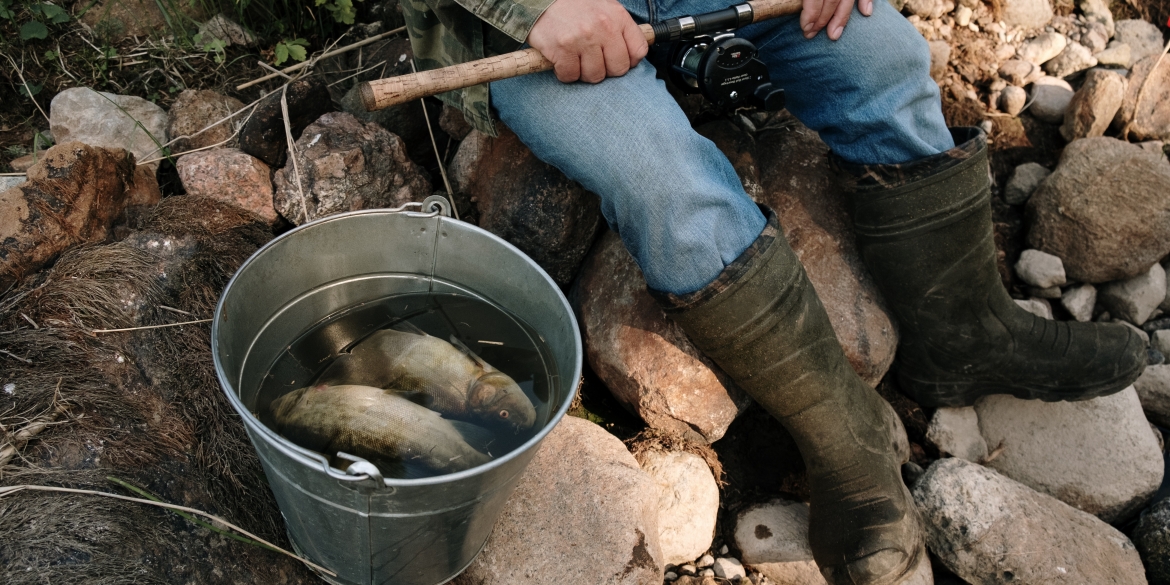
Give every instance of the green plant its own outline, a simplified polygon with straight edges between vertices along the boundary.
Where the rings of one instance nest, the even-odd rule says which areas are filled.
[[[223,64],[226,59],[226,42],[220,39],[211,39],[204,41],[202,34],[197,33],[192,38],[194,45],[206,52],[214,54],[214,61],[218,64]]]
[[[354,24],[354,19],[356,15],[356,10],[352,0],[315,0],[317,6],[323,6],[328,10],[335,21],[341,23],[348,25]]]
[[[307,58],[307,53],[306,48],[309,44],[307,40],[302,38],[297,38],[293,39],[284,39],[278,42],[274,48],[275,59],[274,64],[278,66],[290,59],[298,62],[303,61]]]
[[[28,4],[26,8],[31,18],[20,26],[19,33],[22,40],[43,39],[47,38],[49,33],[48,25],[62,24],[70,20],[68,12],[56,5],[48,2],[34,2]],[[0,15],[11,20],[15,18],[15,14],[8,0],[3,0],[6,4],[0,7]]]

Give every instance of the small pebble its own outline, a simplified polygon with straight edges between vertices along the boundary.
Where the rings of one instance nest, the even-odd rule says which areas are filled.
[[[715,573],[713,569],[707,568],[708,569],[703,569],[699,574],[699,576],[704,577],[711,577],[715,576]]]
[[[678,579],[679,575],[676,573],[671,571],[665,573],[664,578],[667,581],[673,581],[677,579]]]
[[[1157,349],[1153,347],[1147,348],[1148,361],[1148,365],[1159,365],[1165,363],[1165,356]]]
[[[14,383],[6,383],[3,388],[4,392],[9,395],[13,395],[16,387]]]
[[[1148,333],[1151,333],[1158,330],[1165,330],[1170,329],[1170,317],[1166,318],[1154,319],[1148,321],[1141,326],[1142,329]]]
[[[721,557],[715,561],[713,569],[715,574],[723,579],[734,580],[746,576],[746,572],[739,560],[729,557]]]
[[[714,564],[715,560],[710,554],[705,554],[700,557],[696,563],[696,566],[702,568],[709,567]]]
[[[994,126],[992,120],[984,120],[978,125],[985,133],[990,134],[992,131]]]
[[[678,567],[678,573],[681,575],[696,575],[696,569],[694,565],[690,564],[686,564]]]
[[[728,553],[729,549],[727,545],[723,545],[720,550],[720,554],[724,555]]]

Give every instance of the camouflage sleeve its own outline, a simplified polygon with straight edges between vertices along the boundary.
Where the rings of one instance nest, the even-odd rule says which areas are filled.
[[[479,18],[519,42],[524,42],[536,21],[554,0],[455,0],[460,4]]]

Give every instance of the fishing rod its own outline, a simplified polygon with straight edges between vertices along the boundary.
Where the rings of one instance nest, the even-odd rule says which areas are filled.
[[[670,54],[671,76],[687,91],[700,92],[719,105],[753,105],[773,110],[783,106],[783,91],[771,87],[766,68],[756,57],[756,49],[748,41],[735,37],[732,31],[754,23],[800,12],[802,0],[751,0],[716,12],[668,19],[657,23],[639,25],[648,43],[677,43]],[[447,67],[361,83],[359,92],[366,110],[374,111],[439,93],[553,69],[553,64],[533,47]]]

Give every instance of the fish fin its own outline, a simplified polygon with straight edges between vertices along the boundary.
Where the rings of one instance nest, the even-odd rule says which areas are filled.
[[[314,381],[312,386],[327,385],[331,386],[336,385],[343,385],[348,383],[348,373],[351,368],[349,362],[353,359],[351,353],[342,353],[328,365]]]
[[[465,344],[452,334],[449,339],[451,344],[474,361],[484,370],[488,372],[494,371],[496,370],[480,357]]]
[[[415,390],[410,391],[387,388],[386,390],[407,400],[421,406],[434,410],[433,405],[435,401],[434,397],[424,392]]]
[[[477,425],[463,421],[453,420],[448,420],[455,429],[472,448],[480,452],[490,455],[489,449],[495,441],[495,434],[491,431]]]

